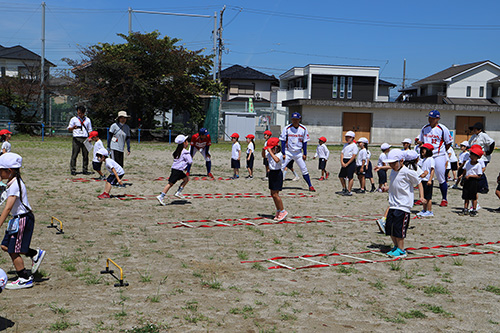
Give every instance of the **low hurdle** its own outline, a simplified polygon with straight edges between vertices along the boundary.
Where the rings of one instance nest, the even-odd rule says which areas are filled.
[[[119,283],[115,283],[114,286],[116,287],[129,286],[129,283],[124,283],[123,276],[123,272],[122,268],[109,258],[107,258],[106,265],[106,269],[100,272],[102,274],[109,274],[119,281]],[[109,269],[109,264],[110,262],[117,267],[120,271],[120,278],[119,278],[114,275],[114,271]]]
[[[64,234],[63,227],[63,222],[55,217],[53,215],[51,218],[51,222],[50,226],[47,226],[47,228],[55,228],[57,230],[56,234]],[[59,223],[59,227],[56,225],[54,225],[54,220],[58,221]]]

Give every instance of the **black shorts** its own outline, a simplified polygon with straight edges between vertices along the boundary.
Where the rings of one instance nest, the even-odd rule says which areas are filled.
[[[424,194],[424,198],[427,200],[431,200],[432,198],[433,187],[433,183],[432,181],[430,186],[429,184],[428,186],[427,181],[422,181],[422,183]]]
[[[356,175],[361,176],[365,176],[365,172],[366,173],[365,171],[361,172],[361,167],[363,166],[356,166]],[[364,169],[366,170],[366,168]]]
[[[379,181],[377,182],[381,185],[387,183],[387,170],[378,170],[377,172]]]
[[[281,191],[283,186],[283,174],[281,170],[271,170],[270,169],[268,178],[269,188],[271,190],[277,191]]]
[[[398,209],[389,209],[386,221],[385,231],[387,236],[393,236],[397,238],[406,238],[406,233],[409,225],[410,219],[410,213],[408,213]]]
[[[93,162],[95,161],[92,162],[93,170],[97,171],[101,171],[102,163],[103,162]]]
[[[174,184],[179,180],[186,178],[188,176],[181,170],[175,169],[171,169],[171,173],[168,179],[168,182],[172,184]]]
[[[253,154],[247,154],[247,160],[246,164],[247,168],[253,169],[254,165],[254,154],[252,153]],[[250,155],[250,157],[248,156]]]
[[[464,179],[464,183],[462,193],[462,199],[465,200],[477,200],[478,186],[478,179],[472,178],[468,179]]]
[[[293,169],[294,165],[294,161],[292,158],[288,164],[287,164],[286,168],[291,169]]]
[[[319,158],[318,167],[319,170],[325,170],[326,168],[327,160],[323,158]]]
[[[346,168],[342,167],[339,173],[339,178],[346,178],[351,179],[353,178],[356,167],[355,161],[352,161]],[[348,159],[344,159],[343,162],[346,163],[350,160]]]
[[[231,168],[235,169],[239,169],[240,167],[240,160],[231,159]]]
[[[455,171],[458,170],[458,162],[450,162],[450,166],[451,170]]]
[[[267,167],[269,164],[269,162],[267,158],[264,158],[263,161],[263,165],[265,165]]]
[[[373,178],[373,171],[371,161],[368,164],[368,165],[365,170],[365,177],[368,178]]]
[[[496,190],[496,191],[500,191],[500,184],[498,184]]]
[[[112,185],[114,185],[118,184],[118,181],[114,174],[115,173],[110,173],[109,176],[108,176],[106,181]],[[125,174],[120,174],[122,175],[118,175],[120,179],[122,179],[124,175]]]
[[[33,213],[30,212],[25,214],[20,215],[19,226],[19,232],[9,235],[6,230],[3,240],[1,244],[2,245],[8,248],[7,253],[27,253],[30,247],[31,240],[34,228],[35,219]],[[8,221],[4,222],[7,223]]]
[[[459,168],[458,170],[457,177],[459,177],[463,175],[464,171],[464,169],[463,168]]]

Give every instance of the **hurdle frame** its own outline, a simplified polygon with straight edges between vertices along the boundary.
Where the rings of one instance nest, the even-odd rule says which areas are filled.
[[[63,227],[63,222],[57,218],[53,216],[51,216],[51,222],[50,226],[47,226],[47,228],[55,228],[57,230],[56,234],[64,234]],[[58,229],[57,225],[54,225],[54,220],[58,221],[59,223],[59,227]]]
[[[119,281],[119,283],[115,283],[114,286],[114,287],[118,287],[129,286],[129,283],[124,282],[123,277],[123,271],[121,267],[115,263],[112,259],[108,258],[107,257],[106,264],[106,269],[100,272],[102,274],[109,274]],[[110,262],[119,269],[120,273],[120,278],[119,278],[114,275],[114,271],[109,269],[109,264]]]

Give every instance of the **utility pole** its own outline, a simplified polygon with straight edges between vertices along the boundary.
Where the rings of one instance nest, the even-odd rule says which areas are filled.
[[[404,59],[403,74],[402,88],[404,89],[405,88],[405,84],[406,68],[406,59]]]
[[[40,97],[41,101],[42,121],[42,122],[45,121],[45,86],[44,88],[45,82],[45,74],[44,70],[45,64],[45,13],[46,3],[42,1],[42,22],[41,49],[41,84],[41,92]]]
[[[214,56],[213,67],[213,77],[214,83],[216,80],[216,68],[215,64],[217,59],[217,12],[214,12],[214,20],[213,39],[213,52]]]
[[[219,75],[218,80],[220,83],[221,79],[221,74],[222,60],[223,42],[222,38],[223,24],[223,14],[226,8],[225,4],[223,8],[220,12],[220,17],[218,39],[218,71]]]
[[[130,6],[128,9],[128,21],[129,31],[128,29],[129,35],[132,33],[132,9]]]

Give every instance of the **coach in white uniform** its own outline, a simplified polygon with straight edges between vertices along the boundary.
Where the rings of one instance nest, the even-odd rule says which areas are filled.
[[[296,112],[292,114],[292,123],[284,128],[279,138],[281,142],[282,150],[285,154],[285,161],[282,165],[282,171],[286,167],[289,162],[293,159],[300,168],[304,179],[307,183],[310,191],[315,191],[314,187],[312,186],[305,162],[307,155],[307,142],[310,140],[308,132],[306,127],[300,124],[301,117],[300,113]]]
[[[435,161],[435,176],[438,181],[442,197],[441,207],[445,207],[448,205],[447,198],[447,190],[448,188],[445,175],[448,156],[447,151],[450,147],[452,143],[451,135],[447,127],[439,123],[440,113],[438,110],[431,110],[428,115],[428,124],[423,127],[420,134],[418,143],[419,145],[427,143],[431,144],[434,148],[433,153],[433,157]]]
[[[70,170],[72,175],[76,175],[76,166],[77,156],[81,150],[83,162],[82,168],[83,174],[88,175],[94,173],[88,171],[88,165],[89,161],[88,154],[89,152],[85,146],[85,142],[88,138],[90,133],[92,130],[92,126],[91,122],[89,118],[85,116],[86,110],[85,106],[77,106],[77,116],[72,117],[69,123],[67,130],[73,134],[72,151],[71,159],[70,164]]]

